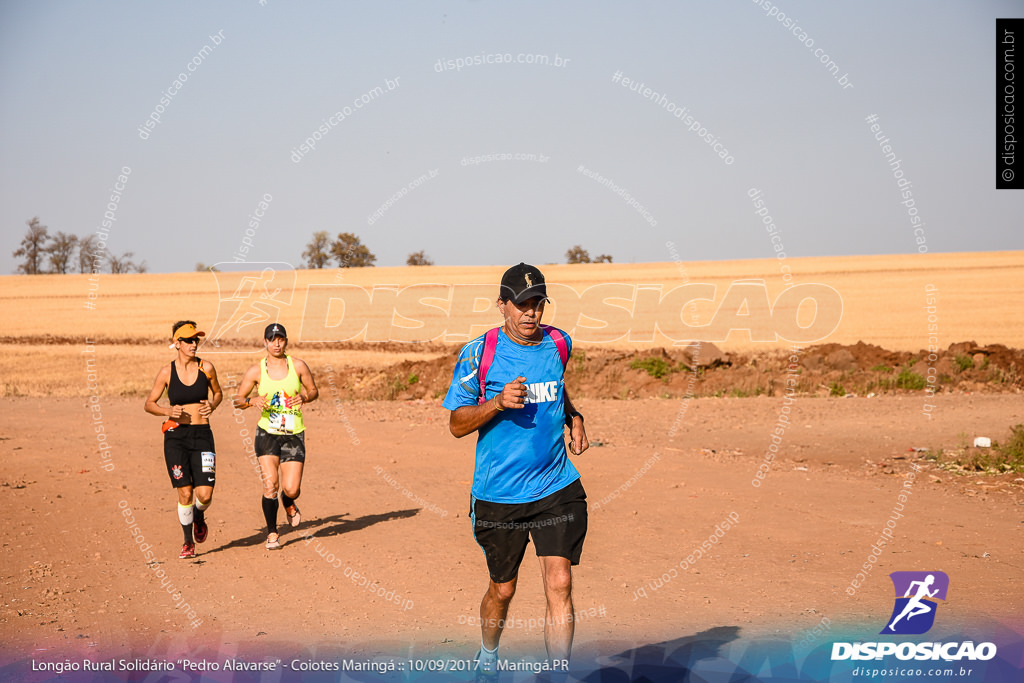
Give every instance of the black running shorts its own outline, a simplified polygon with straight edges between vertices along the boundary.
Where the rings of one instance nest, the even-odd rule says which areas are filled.
[[[214,486],[215,478],[216,456],[212,428],[208,425],[181,425],[164,432],[164,446],[165,460],[169,477],[174,488],[189,486]]]
[[[504,584],[517,576],[528,542],[532,538],[538,557],[555,556],[567,558],[573,566],[579,564],[588,524],[586,492],[578,479],[566,487],[537,501],[519,504],[506,504],[483,501],[471,497],[470,515],[476,540],[484,552],[492,581]]]
[[[305,462],[305,452],[304,431],[297,434],[279,435],[269,433],[257,426],[257,433],[254,443],[254,449],[257,456],[271,455],[278,456],[281,463],[290,462]]]

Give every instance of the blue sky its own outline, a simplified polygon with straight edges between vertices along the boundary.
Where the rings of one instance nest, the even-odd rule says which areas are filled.
[[[119,172],[131,168],[106,243],[116,254],[131,250],[155,272],[191,271],[197,262],[232,261],[263,195],[273,198],[249,240],[248,260],[298,262],[313,231],[356,232],[378,257],[378,265],[399,265],[421,248],[439,265],[561,262],[573,243],[624,262],[671,260],[665,242],[674,241],[686,261],[771,257],[775,251],[747,193],[758,188],[789,257],[918,252],[918,245],[894,175],[865,119],[872,114],[897,155],[931,252],[1024,249],[1024,193],[994,190],[994,19],[1021,14],[1013,2],[652,2],[427,2],[333,3],[254,0],[234,3],[4,2],[0,9],[0,272],[10,273],[26,220],[36,215],[53,231],[88,234],[100,227]],[[714,149],[668,108],[611,80],[616,73],[650,87],[692,117],[720,147]],[[541,54],[563,65],[488,63],[438,71],[448,60]],[[206,45],[210,46],[143,140],[138,131],[180,74]],[[323,124],[329,131],[297,163],[293,152]],[[634,204],[577,170],[582,166],[629,192]],[[534,159],[462,163],[476,156],[532,154]],[[838,65],[834,76],[813,52],[816,48]],[[347,106],[350,112],[333,126],[322,123]],[[726,149],[734,161],[726,165],[715,150]],[[367,218],[398,195],[376,220]]]

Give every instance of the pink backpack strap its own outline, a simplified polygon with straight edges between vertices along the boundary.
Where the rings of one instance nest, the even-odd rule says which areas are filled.
[[[549,335],[554,342],[558,351],[564,369],[567,366],[569,353],[568,344],[564,334],[561,330],[552,326],[542,324],[541,327],[543,331]]]
[[[485,334],[482,354],[478,370],[480,393],[478,404],[483,404],[486,400],[486,377],[489,369],[493,361],[498,339],[499,328],[493,328]]]

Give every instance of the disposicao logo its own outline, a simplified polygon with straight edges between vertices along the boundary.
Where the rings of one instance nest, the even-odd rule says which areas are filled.
[[[939,599],[945,601],[949,586],[949,576],[942,571],[903,571],[889,574],[895,589],[894,608],[881,635],[919,635],[928,632],[934,624]],[[990,642],[975,643],[970,641],[960,642],[837,642],[833,643],[831,660],[879,660],[894,654],[898,660],[931,660],[956,661],[964,659],[972,661],[993,659],[997,652],[996,645]]]
[[[890,573],[890,577],[894,585],[896,598],[892,614],[886,626],[879,634],[917,635],[925,633],[931,629],[934,623],[939,600],[946,600],[949,584],[949,576],[940,571],[903,571]]]

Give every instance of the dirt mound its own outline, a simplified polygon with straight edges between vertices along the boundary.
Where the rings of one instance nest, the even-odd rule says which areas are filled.
[[[932,390],[936,393],[974,392],[989,393],[1018,393],[1024,390],[1024,350],[995,345],[980,347],[974,342],[959,342],[930,357],[926,350],[915,353],[891,351],[861,341],[854,345],[822,344],[798,351],[747,355],[727,353],[708,343],[677,348],[637,352],[595,348],[575,349],[565,377],[573,395],[582,398],[679,398],[687,396],[781,396],[789,387],[799,395],[860,396]],[[353,399],[385,400],[436,399],[445,396],[458,350],[452,347],[442,356],[426,360],[407,360],[380,370],[351,367],[337,368],[333,379]]]

